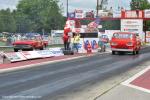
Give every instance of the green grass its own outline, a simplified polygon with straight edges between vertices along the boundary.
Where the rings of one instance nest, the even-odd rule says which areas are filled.
[[[0,46],[6,46],[6,42],[4,42],[0,41]]]

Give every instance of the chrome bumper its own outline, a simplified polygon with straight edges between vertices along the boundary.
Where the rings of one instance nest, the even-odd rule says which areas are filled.
[[[111,48],[112,51],[127,51],[131,52],[135,50],[131,49],[121,49]]]

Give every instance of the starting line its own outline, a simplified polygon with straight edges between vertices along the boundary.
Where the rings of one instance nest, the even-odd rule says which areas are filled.
[[[143,87],[145,86],[142,87],[138,85],[133,84],[134,82],[135,81],[139,78],[143,76],[145,74],[150,71],[150,66],[147,67],[147,68],[136,74],[134,76],[123,82],[121,84],[135,89],[140,90],[147,93],[150,93],[150,89]],[[144,85],[142,83],[139,85]],[[149,81],[150,83],[150,80]],[[149,83],[149,85],[150,85],[150,84]]]

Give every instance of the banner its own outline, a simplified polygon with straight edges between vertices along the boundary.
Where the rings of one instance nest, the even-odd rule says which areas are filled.
[[[128,10],[124,11],[124,9],[121,13],[121,18],[144,18],[144,12],[141,10]]]
[[[4,53],[4,54],[7,58],[9,60],[12,62],[21,61],[26,60],[28,59],[24,56],[23,56],[21,52],[13,52],[9,53]]]
[[[24,58],[25,56],[28,60],[29,59],[42,58],[42,56],[36,51],[25,51],[20,53],[22,53],[23,56],[24,54]]]
[[[46,57],[51,57],[56,56],[51,52],[53,51],[47,50],[39,50],[41,51],[36,51],[37,53],[41,55],[41,57],[45,58]]]
[[[78,47],[79,53],[86,53],[87,51],[87,46],[90,45],[92,50],[92,52],[97,52],[98,47],[98,43],[99,39],[97,38],[80,38],[79,44]]]
[[[75,10],[75,18],[84,18],[84,15],[83,10]]]
[[[145,34],[143,32],[143,19],[122,19],[121,22],[121,31],[124,32],[131,32],[138,33],[142,41],[144,41],[144,36]]]
[[[150,10],[145,10],[144,13],[144,17],[146,18],[150,18]]]
[[[147,31],[146,34],[146,43],[150,43],[150,31]]]
[[[49,48],[49,51],[55,56],[63,56],[64,54],[63,55],[63,50],[60,48],[56,48],[58,47],[54,48]]]

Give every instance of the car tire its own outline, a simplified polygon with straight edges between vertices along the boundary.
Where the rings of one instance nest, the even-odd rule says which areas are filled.
[[[131,52],[134,54],[132,55],[136,55],[136,51]]]
[[[139,54],[139,51],[136,51],[136,54]]]
[[[115,51],[112,51],[112,55],[115,55]]]
[[[44,50],[44,47],[41,47],[40,50]]]
[[[14,52],[18,52],[18,49],[14,49]]]

